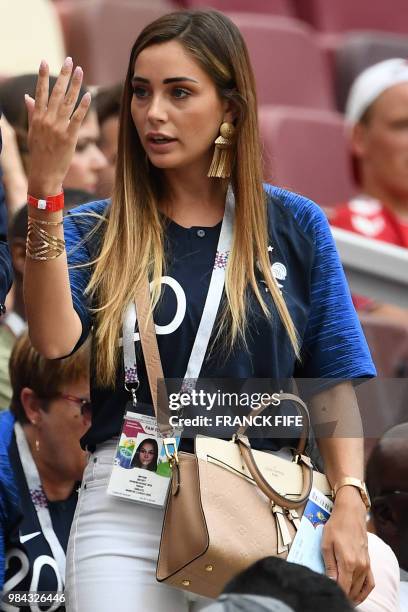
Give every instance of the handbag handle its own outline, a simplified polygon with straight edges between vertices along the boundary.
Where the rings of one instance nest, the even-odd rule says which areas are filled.
[[[305,503],[309,497],[313,482],[313,467],[310,459],[305,455],[301,455],[295,454],[295,461],[301,466],[302,474],[302,489],[300,496],[297,500],[292,500],[282,495],[271,486],[266,480],[257,466],[248,438],[236,434],[234,441],[238,444],[241,455],[252,477],[259,488],[273,503],[288,509],[294,509]]]
[[[308,440],[311,426],[310,423],[310,415],[306,404],[296,395],[289,393],[280,393],[279,396],[280,401],[284,401],[288,400],[294,402],[299,416],[302,418],[302,430],[299,438],[298,445],[295,451],[297,455],[304,455],[306,446]],[[252,411],[249,415],[249,417],[254,417],[258,415],[272,403],[268,402],[261,405],[261,407]],[[245,436],[245,433],[248,428],[248,425],[242,425],[236,433],[236,436]]]
[[[282,495],[271,486],[266,480],[257,466],[249,441],[245,434],[248,426],[243,426],[239,428],[233,439],[238,445],[243,459],[252,477],[262,492],[274,503],[289,509],[293,509],[300,506],[308,500],[313,482],[313,467],[310,459],[304,453],[310,430],[310,417],[308,409],[306,405],[298,396],[288,393],[279,394],[280,400],[289,400],[294,402],[300,416],[302,416],[302,431],[297,448],[294,452],[294,461],[301,465],[302,475],[302,490],[300,494],[300,498],[296,500],[291,500]],[[258,409],[251,412],[249,416],[255,416],[261,413],[271,403],[266,403]]]

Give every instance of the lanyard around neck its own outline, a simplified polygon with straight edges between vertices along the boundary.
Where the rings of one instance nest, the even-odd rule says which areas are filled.
[[[199,376],[213,328],[224,288],[226,269],[229,254],[231,250],[234,220],[235,198],[230,185],[227,192],[224,214],[208,291],[202,315],[184,377],[182,386],[183,390],[192,389]],[[130,386],[137,389],[139,382],[137,367],[134,334],[137,317],[135,303],[131,302],[125,312],[123,323],[123,350],[125,381],[125,386],[128,390]]]
[[[34,461],[23,429],[20,424],[16,422],[14,428],[19,455],[31,499],[35,508],[41,529],[46,540],[51,550],[52,555],[58,567],[61,583],[63,586],[65,579],[66,555],[53,528],[50,513],[48,507],[48,501],[44,492],[36,465]]]

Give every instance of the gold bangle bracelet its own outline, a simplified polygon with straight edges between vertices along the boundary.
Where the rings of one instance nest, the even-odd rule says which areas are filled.
[[[48,226],[53,226],[55,227],[63,225],[63,220],[59,221],[50,221],[39,219],[32,217],[28,216],[28,223],[30,224],[34,223],[39,225]]]
[[[58,226],[62,222],[44,221],[38,224],[37,220],[29,217],[28,222],[28,227],[26,247],[26,256],[34,260],[45,261],[55,259],[61,255],[65,249],[65,240],[52,235],[42,228],[41,225],[47,225]]]

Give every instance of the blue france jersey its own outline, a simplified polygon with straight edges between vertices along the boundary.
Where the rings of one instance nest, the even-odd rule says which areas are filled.
[[[375,376],[375,371],[368,348],[352,303],[347,283],[325,215],[317,205],[304,197],[266,184],[269,241],[268,250],[273,273],[282,292],[300,339],[302,361],[297,361],[285,329],[279,318],[272,299],[258,271],[258,283],[272,314],[270,319],[266,318],[253,294],[249,292],[250,306],[247,321],[247,349],[237,345],[227,357],[211,351],[204,361],[201,373],[202,378],[245,379],[255,378],[272,379],[306,378],[351,379]],[[159,348],[165,378],[183,378],[204,307],[212,270],[221,226],[185,228],[170,220],[166,228],[166,253],[168,267],[162,281],[162,297],[154,313]],[[97,229],[98,217],[108,213],[109,201],[104,200],[81,206],[69,213],[64,221],[73,303],[82,323],[81,343],[90,332],[93,320],[85,290],[91,275],[91,266],[78,268],[74,265],[92,261],[98,253],[103,229]],[[91,427],[81,442],[89,448],[119,433],[124,407],[130,396],[124,389],[123,367],[117,372],[117,383],[113,389],[99,388],[92,382],[93,419]],[[138,366],[141,385],[137,395],[141,402],[151,403],[143,357],[138,349]]]
[[[71,493],[64,501],[50,501],[42,497],[40,491],[30,491],[23,470],[13,429],[14,417],[9,411],[3,411],[0,417],[0,432],[1,436],[0,463],[2,467],[0,481],[0,588],[4,595],[13,592],[63,592],[65,577],[60,574],[56,560],[43,532],[37,513],[35,503],[46,504],[49,510],[52,528],[65,553],[67,547],[69,534],[78,498],[77,490],[81,483],[76,483]],[[12,609],[30,612],[34,610],[61,610],[57,600],[48,601],[39,607],[34,603],[30,605],[22,604]],[[0,603],[0,610],[8,610],[10,606],[3,607]]]

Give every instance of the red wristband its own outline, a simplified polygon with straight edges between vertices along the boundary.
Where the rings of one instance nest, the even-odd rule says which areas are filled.
[[[27,204],[39,210],[43,210],[49,212],[56,212],[64,208],[64,193],[63,190],[60,194],[53,196],[49,196],[44,199],[38,199],[30,195],[27,196]]]

